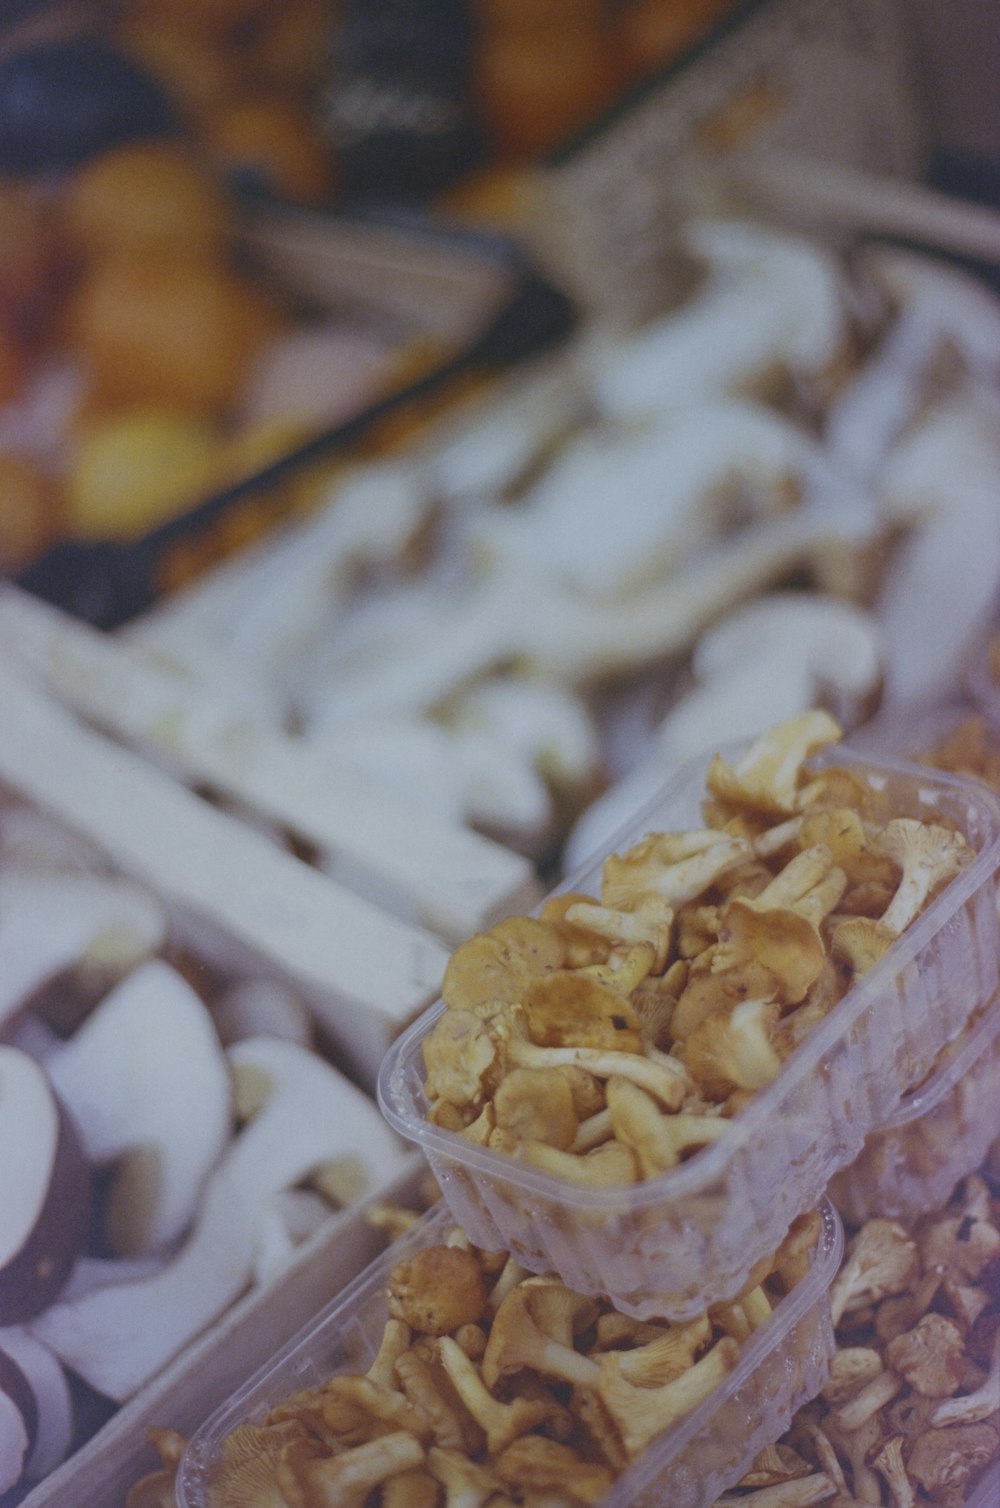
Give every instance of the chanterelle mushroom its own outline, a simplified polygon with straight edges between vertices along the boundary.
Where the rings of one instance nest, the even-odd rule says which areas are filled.
[[[730,766],[718,754],[712,761],[707,778],[708,791],[717,799],[778,816],[789,815],[796,810],[803,763],[811,755],[841,737],[841,729],[831,715],[819,709],[814,709],[788,720],[763,734]]]
[[[891,1294],[903,1292],[917,1273],[918,1263],[916,1243],[897,1222],[879,1218],[866,1223],[854,1239],[847,1258],[831,1288],[831,1309],[835,1326],[845,1313]]]
[[[897,861],[902,871],[898,887],[889,907],[880,918],[881,926],[896,934],[902,932],[922,909],[928,900],[972,858],[972,852],[963,835],[932,823],[926,824],[911,818],[900,817],[889,821],[876,840],[878,849]]]

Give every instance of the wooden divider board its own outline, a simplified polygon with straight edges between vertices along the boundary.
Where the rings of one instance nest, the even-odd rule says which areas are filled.
[[[402,902],[420,924],[454,943],[516,911],[530,909],[540,897],[531,861],[468,829],[421,810],[379,783],[330,759],[315,745],[282,732],[242,721],[214,703],[210,693],[162,664],[142,646],[101,633],[12,586],[0,587],[0,651],[26,667],[58,700],[128,744],[166,759],[184,779],[206,783],[292,831],[298,838],[353,861]]]
[[[75,715],[12,666],[13,655],[0,656],[0,783],[91,841],[119,868],[147,884],[169,906],[176,925],[250,960],[263,973],[282,978],[302,993],[344,1067],[371,1091],[385,1050],[402,1028],[436,998],[448,955],[446,945],[429,930],[395,919],[283,849],[255,829],[205,801],[143,757],[85,726]]]

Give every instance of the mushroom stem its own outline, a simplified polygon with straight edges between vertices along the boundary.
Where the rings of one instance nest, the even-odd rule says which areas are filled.
[[[407,1431],[397,1431],[348,1449],[336,1456],[304,1461],[299,1469],[307,1487],[309,1503],[315,1508],[363,1508],[373,1490],[393,1475],[420,1465],[424,1458],[424,1449],[420,1442]]]
[[[898,935],[916,918],[934,891],[956,874],[971,853],[963,836],[934,824],[925,824],[910,818],[896,818],[887,823],[877,841],[877,847],[901,864],[902,874],[898,887],[889,906],[880,919],[881,925]]]
[[[488,1455],[493,1458],[515,1439],[533,1429],[547,1417],[551,1406],[545,1400],[516,1397],[508,1404],[495,1399],[474,1364],[452,1337],[443,1335],[437,1342],[439,1357],[448,1375],[469,1412],[486,1433]]]
[[[617,1424],[626,1450],[631,1457],[637,1456],[660,1433],[703,1401],[723,1380],[735,1364],[739,1354],[739,1345],[731,1336],[722,1338],[701,1358],[674,1380],[655,1388],[636,1387],[625,1379],[621,1367],[621,1359],[613,1354],[604,1354],[598,1364],[600,1369],[599,1394]]]
[[[956,1423],[970,1424],[979,1422],[1000,1411],[1000,1328],[993,1338],[988,1375],[976,1390],[966,1395],[952,1397],[938,1405],[931,1416],[930,1422],[933,1427],[944,1427]]]
[[[738,1495],[724,1495],[715,1500],[714,1508],[805,1508],[835,1496],[837,1491],[836,1485],[824,1471]]]

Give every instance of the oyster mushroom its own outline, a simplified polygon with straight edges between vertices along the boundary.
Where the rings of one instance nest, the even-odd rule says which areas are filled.
[[[991,621],[1000,582],[1000,533],[994,528],[1000,467],[995,396],[973,394],[954,397],[931,406],[903,436],[885,460],[875,480],[883,520],[909,530],[893,551],[880,583],[875,606],[885,645],[885,706],[949,695],[962,674],[967,660]]]
[[[579,595],[624,601],[656,580],[675,575],[688,559],[731,528],[734,513],[745,524],[780,513],[804,492],[807,473],[815,458],[815,443],[804,431],[762,405],[734,400],[689,402],[636,430],[606,431],[593,427],[571,440],[516,508],[483,514],[472,532],[472,545],[503,571],[522,563],[542,562],[563,589]]]

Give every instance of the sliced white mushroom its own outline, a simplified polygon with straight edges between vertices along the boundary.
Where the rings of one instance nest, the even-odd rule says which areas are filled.
[[[751,735],[814,706],[825,706],[847,730],[872,714],[880,690],[884,658],[880,626],[874,615],[852,604],[820,594],[791,592],[766,593],[704,630],[693,650],[691,664],[696,686],[674,704],[654,734],[655,748],[670,762],[700,753],[719,743]]]
[[[0,1492],[11,1490],[22,1480],[35,1443],[37,1427],[37,1409],[31,1388],[19,1366],[0,1347]]]
[[[63,1461],[72,1446],[75,1429],[75,1412],[69,1381],[63,1368],[52,1352],[21,1327],[0,1328],[0,1348],[18,1367],[28,1383],[35,1400],[37,1421],[34,1445],[23,1465],[23,1478],[29,1482],[40,1481]]]
[[[312,1019],[308,1007],[299,995],[278,981],[254,977],[236,982],[225,989],[212,1006],[212,1017],[221,1042],[227,1045],[247,1037],[265,1034],[281,1036],[307,1047],[311,1044],[313,1034]]]
[[[911,529],[896,548],[884,576],[876,607],[885,639],[887,661],[886,700],[894,703],[950,695],[960,681],[968,658],[991,622],[1000,589],[1000,406],[994,396],[983,393],[953,399],[930,409],[893,450],[876,478],[885,518]]]
[[[833,365],[845,342],[848,324],[838,259],[813,241],[740,220],[695,220],[683,232],[684,247],[708,267],[707,278],[693,297],[649,325],[630,340],[610,339],[591,350],[589,364],[596,398],[603,412],[622,418],[640,416],[705,395],[759,391],[776,370],[818,377]]]
[[[691,402],[635,434],[609,434],[593,427],[571,442],[516,508],[495,511],[472,533],[475,546],[504,562],[544,563],[565,588],[606,598],[623,597],[676,570],[697,551],[740,524],[781,511],[800,499],[817,446],[803,430],[759,404],[735,400]]]
[[[158,949],[166,938],[167,920],[164,908],[152,894],[132,881],[81,873],[63,874],[10,870],[0,876],[0,1023],[10,1018],[44,985],[68,969],[78,967],[112,982]]]
[[[227,667],[236,670],[238,686],[248,679],[260,688],[254,697],[242,696],[241,706],[265,726],[280,721],[287,705],[289,676],[298,658],[339,614],[357,573],[373,567],[397,566],[425,523],[431,503],[415,467],[384,461],[359,470],[341,482],[322,511],[222,563],[217,569],[120,631],[118,636],[185,671],[188,676],[225,694]]]
[[[257,1230],[253,1259],[253,1282],[261,1285],[274,1278],[290,1260],[298,1245],[322,1227],[330,1218],[331,1208],[321,1195],[309,1189],[287,1189],[278,1193],[262,1210]]]
[[[398,1171],[404,1152],[372,1101],[325,1061],[290,1042],[266,1036],[236,1044],[229,1050],[241,1112],[251,1116],[208,1179],[194,1230],[177,1255],[154,1276],[106,1286],[71,1301],[54,1303],[31,1323],[31,1331],[97,1391],[118,1402],[127,1399],[233,1302],[250,1284],[261,1210],[278,1191],[296,1186],[316,1167],[342,1158],[362,1167],[373,1191]]]
[[[571,367],[561,364],[556,369],[518,375],[517,382],[499,394],[493,394],[472,412],[462,408],[456,419],[436,440],[425,461],[427,480],[434,493],[450,503],[496,497],[520,483],[552,447],[586,414],[586,396]]]
[[[84,1249],[90,1235],[91,1173],[73,1124],[57,1098],[42,1066],[21,1050],[0,1044],[0,1305],[0,1325],[18,1324],[37,1314],[60,1293],[77,1258]]]
[[[229,1069],[207,1006],[182,976],[162,960],[152,960],[119,984],[46,1062],[52,1082],[77,1123],[88,1158],[95,1165],[115,1165],[105,1205],[104,1232],[112,1253],[129,1256],[153,1254],[169,1247],[190,1226],[206,1179],[229,1139],[232,1121]]]
[[[983,279],[940,258],[890,245],[876,243],[868,246],[859,260],[862,270],[912,325],[923,330],[934,342],[927,356],[939,355],[944,345],[971,370],[990,382],[1000,380],[1000,300]]]

